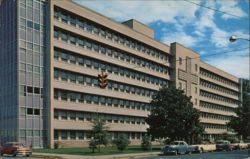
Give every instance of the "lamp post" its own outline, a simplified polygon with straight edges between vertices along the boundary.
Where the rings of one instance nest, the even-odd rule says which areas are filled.
[[[239,37],[235,35],[232,35],[229,39],[230,42],[234,42],[239,39],[239,40],[243,40],[250,41],[250,39],[244,38]]]
[[[229,39],[230,42],[234,42],[238,40],[244,40],[249,42],[249,48],[250,46],[250,39],[244,38],[239,37],[235,35],[232,35]],[[249,53],[249,87],[250,85],[250,51]],[[249,96],[250,92],[247,93]]]

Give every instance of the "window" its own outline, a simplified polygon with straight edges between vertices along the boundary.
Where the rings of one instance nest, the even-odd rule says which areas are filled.
[[[59,37],[59,33],[56,29],[54,32],[54,38],[58,39]]]
[[[34,87],[34,93],[36,94],[40,94],[40,88],[36,87]]]
[[[76,38],[72,36],[70,36],[70,43],[75,45],[76,43]]]
[[[34,29],[40,31],[40,25],[36,23],[34,23]]]
[[[27,92],[29,93],[33,93],[33,88],[31,86],[27,86]]]
[[[78,120],[83,121],[84,119],[84,113],[80,112],[77,113]]]
[[[61,53],[61,60],[65,62],[67,62],[67,54],[63,53]]]
[[[69,55],[69,57],[70,63],[71,63],[75,64],[76,62],[76,57],[72,55]]]
[[[76,120],[76,113],[74,112],[70,112],[70,120]]]
[[[62,111],[60,112],[61,116],[62,121],[63,120],[67,120],[67,112],[66,111]]]
[[[67,92],[63,91],[61,91],[61,100],[67,101]]]
[[[67,34],[63,33],[61,33],[61,39],[66,42],[67,42]]]
[[[198,71],[198,66],[199,65],[195,64],[195,71]]]
[[[26,86],[21,85],[20,88],[19,93],[20,91],[20,95],[26,96]]]
[[[32,28],[33,28],[33,22],[28,20],[27,21],[27,27]]]
[[[40,115],[40,109],[34,109],[34,115]]]
[[[33,115],[33,109],[31,108],[27,108],[27,115]]]
[[[67,14],[66,16],[63,12],[61,15],[61,18],[62,22],[67,23],[68,21],[68,19]]]
[[[84,138],[84,132],[83,131],[79,131],[78,134],[78,139],[79,139],[83,140]]]
[[[76,26],[76,19],[71,17],[70,18],[70,24],[74,26]]]
[[[179,57],[179,65],[182,65],[182,59],[183,58]]]
[[[59,119],[59,114],[58,110],[55,110],[54,113],[54,119]]]
[[[67,138],[67,131],[61,131],[61,136],[62,140],[66,140]]]

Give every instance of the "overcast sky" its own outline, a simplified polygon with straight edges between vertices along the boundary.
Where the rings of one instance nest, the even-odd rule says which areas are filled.
[[[73,0],[76,2],[81,4],[119,22],[125,21],[129,19],[135,19],[147,25],[155,30],[155,38],[160,41],[169,45],[170,43],[177,42],[201,54],[202,60],[208,63],[234,75],[241,78],[245,78],[249,79],[249,41],[239,40],[234,43],[230,43],[228,40],[231,35],[236,35],[240,37],[249,39],[249,0],[212,0],[206,1],[192,0],[161,0],[97,0]],[[204,7],[212,8],[212,9],[208,9]],[[242,50],[240,51],[232,51],[234,50]],[[206,6],[202,7],[198,5]],[[220,11],[211,10],[213,9]],[[220,12],[225,12],[225,14]]]

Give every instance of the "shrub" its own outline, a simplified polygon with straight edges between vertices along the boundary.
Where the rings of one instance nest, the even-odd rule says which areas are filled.
[[[142,140],[141,147],[143,150],[150,150],[152,146],[151,139],[151,137],[147,135],[143,136]]]
[[[125,134],[120,134],[122,135],[119,135],[117,139],[113,140],[113,142],[116,146],[118,150],[122,151],[126,149],[126,148],[129,144],[130,142]]]

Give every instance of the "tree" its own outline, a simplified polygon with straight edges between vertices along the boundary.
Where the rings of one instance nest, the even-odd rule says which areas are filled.
[[[129,145],[130,141],[129,141],[127,136],[124,134],[120,134],[117,139],[116,139],[112,142],[116,145],[117,149],[121,151],[125,150],[128,145]]]
[[[146,135],[145,136],[144,135],[142,139],[141,148],[144,150],[150,150],[152,148],[151,137],[152,136]]]
[[[233,116],[228,125],[230,128],[235,129],[233,130],[239,134],[237,135],[242,135],[245,140],[248,137],[250,137],[250,93],[250,89],[249,80],[243,80],[243,98],[242,105],[237,108],[236,111],[237,117]]]
[[[153,96],[151,103],[152,108],[151,112],[146,121],[149,126],[148,130],[149,134],[151,134],[153,138],[170,138],[170,140],[184,139],[187,141],[193,137],[200,135],[204,130],[199,120],[199,112],[193,106],[191,101],[191,97],[187,97],[184,93],[184,91],[173,88],[169,88],[163,87]]]
[[[89,147],[92,151],[93,154],[95,151],[96,148],[97,150],[97,141],[96,140],[92,138],[89,142]]]
[[[105,126],[105,122],[102,120],[98,118],[99,119],[94,119],[93,124],[93,126],[91,132],[92,136],[92,140],[90,141],[89,146],[92,150],[94,152],[95,147],[99,146],[98,147],[98,151],[100,152],[100,149],[101,145],[107,146],[108,142],[108,134],[107,129],[109,129]]]

